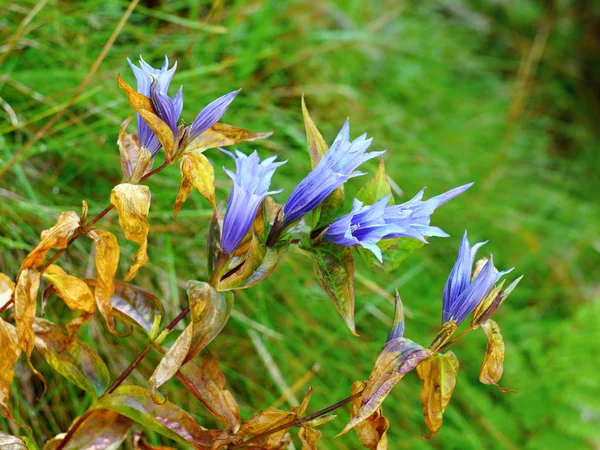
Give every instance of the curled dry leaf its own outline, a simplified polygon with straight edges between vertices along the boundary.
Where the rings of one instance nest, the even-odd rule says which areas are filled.
[[[130,419],[110,410],[105,409],[91,411],[74,433],[63,450],[82,450],[86,449],[95,450],[117,450],[121,448],[121,445],[125,440],[134,422]],[[62,433],[45,444],[44,450],[55,450],[63,440],[66,433]],[[78,418],[73,423],[77,422]]]
[[[14,373],[13,368],[20,355],[21,351],[18,345],[17,335],[15,327],[7,323],[0,318],[0,405],[4,417],[11,417],[8,407],[8,402],[10,390],[10,386],[14,377]],[[1,441],[1,435],[0,433],[0,443]]]
[[[52,265],[44,272],[43,277],[51,283],[56,293],[67,305],[72,310],[81,310],[83,315],[72,320],[66,327],[72,337],[74,337],[79,327],[90,320],[96,309],[96,304],[94,295],[86,282],[73,276],[66,274],[63,269],[56,265]]]
[[[387,450],[387,438],[386,433],[389,427],[389,420],[383,414],[382,408],[380,405],[374,413],[365,420],[358,424],[354,429],[362,445],[371,450]],[[352,401],[350,413],[352,418],[357,417],[362,403],[362,396],[358,396]],[[352,386],[352,395],[358,394],[364,390],[366,383],[361,381],[355,381]]]
[[[71,211],[61,213],[55,225],[49,229],[41,232],[41,240],[37,247],[28,255],[22,264],[21,270],[28,269],[34,269],[43,264],[47,254],[50,249],[62,249],[67,247],[69,238],[80,225],[79,218],[75,212]]]
[[[505,348],[502,336],[498,324],[494,321],[490,319],[481,324],[481,327],[484,331],[488,339],[484,360],[480,369],[480,375],[479,379],[483,384],[494,385],[504,392],[516,392],[507,388],[500,387],[498,383],[503,374],[503,364]]]
[[[184,365],[177,374],[177,376],[191,393],[220,421],[226,425],[227,429],[235,433],[239,430],[240,424],[239,409],[237,404],[230,391],[224,389],[226,382],[225,377],[220,369],[216,360],[211,354],[201,355],[201,361],[191,361]]]
[[[28,450],[27,446],[23,440],[0,431],[0,450]]]
[[[437,434],[443,423],[443,415],[451,397],[456,384],[456,378],[459,366],[459,361],[451,350],[444,354],[438,354],[422,362],[417,368],[417,373],[423,382],[421,392],[421,399],[423,407],[424,418],[430,433],[426,438],[432,438]]]
[[[109,380],[109,375],[107,367],[97,353],[88,346],[74,339],[65,333],[62,328],[44,319],[36,318],[34,326],[36,348],[53,368],[67,379],[95,397],[102,395],[108,386]]]
[[[40,272],[31,268],[26,268],[21,270],[17,280],[14,295],[14,313],[19,346],[26,354],[28,359],[35,345],[35,338],[33,330],[33,324],[35,319],[37,295],[40,283]]]
[[[147,237],[149,230],[149,226],[147,220],[150,204],[151,196],[149,188],[146,186],[124,183],[114,187],[111,194],[111,202],[117,209],[119,216],[119,223],[125,234],[126,238],[139,244],[140,246],[136,254],[134,263],[131,267],[124,281],[130,281],[136,274],[139,269],[148,262],[147,249]]]
[[[274,408],[269,408],[255,414],[247,421],[241,425],[241,429],[245,434],[258,435],[286,424],[291,425],[265,437],[259,447],[262,449],[277,449],[282,448],[281,443],[296,417],[296,413],[278,410]]]
[[[243,142],[245,142],[268,138],[274,132],[257,133],[225,124],[217,123],[199,136],[187,146],[186,153],[191,152],[202,152],[207,149],[228,146]]]
[[[202,154],[188,152],[183,155],[180,165],[182,177],[181,183],[177,195],[174,206],[174,217],[176,217],[179,210],[188,197],[193,187],[197,189],[201,195],[209,201],[216,212],[214,178],[214,172],[213,167],[209,160]]]
[[[220,432],[206,430],[201,426],[185,411],[162,397],[158,399],[160,403],[155,403],[152,393],[147,389],[136,386],[119,386],[115,391],[100,398],[91,408],[96,409],[109,409],[129,418],[145,427],[179,443],[196,448],[205,449],[211,448]],[[228,442],[224,438],[223,445]]]
[[[120,160],[124,177],[129,183],[138,184],[141,178],[151,170],[153,165],[153,159],[151,154],[147,148],[140,148],[139,140],[136,135],[127,134],[126,129],[132,117],[128,117],[121,125],[117,143],[120,151]]]
[[[168,163],[173,159],[175,151],[175,137],[169,125],[161,119],[153,112],[146,110],[140,110],[139,113],[158,139],[166,154],[165,159]]]
[[[111,301],[111,297],[115,290],[115,282],[114,280],[117,269],[120,256],[120,250],[116,238],[112,233],[100,230],[92,230],[87,234],[94,242],[96,252],[95,256],[96,268],[96,280],[94,284],[94,295],[97,306],[104,318],[111,333],[116,334],[113,315],[113,309]]]
[[[310,427],[302,426],[299,431],[298,435],[302,443],[302,450],[317,450],[317,442],[322,438],[322,433],[314,428]]]
[[[149,381],[154,391],[171,378],[179,370],[180,366],[189,361],[207,346],[221,331],[227,322],[233,306],[233,295],[229,293],[222,293],[217,291],[207,283],[192,281],[188,281],[188,295],[192,317],[192,321],[167,352],[153,373]]]
[[[3,273],[0,273],[0,308],[2,308],[6,303],[10,301],[15,288],[14,282],[7,276]]]
[[[152,103],[151,99],[139,93],[123,80],[119,74],[117,80],[118,84],[125,92],[132,107],[138,114],[140,110],[146,110],[152,112],[156,112]]]

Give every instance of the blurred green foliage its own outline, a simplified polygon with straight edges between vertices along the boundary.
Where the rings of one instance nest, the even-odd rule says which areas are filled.
[[[92,216],[108,204],[110,189],[121,180],[116,141],[120,122],[132,112],[115,79],[118,73],[133,81],[125,58],[142,56],[157,65],[165,54],[180,61],[173,87],[184,84],[184,117],[189,123],[207,102],[238,87],[244,88],[223,121],[255,131],[276,130],[271,139],[238,146],[245,151],[257,148],[262,156],[276,153],[290,162],[277,172],[272,186],[285,187],[281,202],[310,168],[300,108],[302,92],[315,122],[329,143],[349,115],[353,137],[366,131],[375,138],[373,149],[387,149],[386,168],[396,184],[396,201],[409,198],[426,185],[428,197],[473,180],[475,187],[434,214],[434,222],[453,236],[446,239],[434,238],[390,275],[357,263],[356,311],[358,338],[353,337],[315,280],[309,258],[295,248],[268,281],[236,295],[235,315],[212,345],[245,417],[276,402],[282,394],[276,371],[300,399],[309,379],[314,391],[310,412],[350,395],[352,381],[367,378],[393,318],[392,291],[398,288],[408,312],[406,336],[427,345],[440,325],[442,288],[453,262],[462,231],[467,227],[471,241],[490,240],[484,250],[492,252],[499,268],[513,267],[526,277],[496,315],[507,345],[503,384],[519,392],[507,395],[476,381],[486,342],[481,331],[453,348],[461,362],[457,387],[438,437],[425,441],[418,380],[413,373],[396,387],[383,406],[391,422],[389,448],[597,448],[600,443],[600,379],[597,362],[600,348],[599,255],[600,6],[575,0],[535,1],[435,1],[431,2],[339,0],[232,0],[215,4],[209,20],[210,2],[145,0],[137,7],[84,94],[0,181],[0,270],[15,278],[21,261],[61,210],[76,209],[86,199]],[[33,18],[0,69],[0,168],[73,95],[128,5],[128,1],[50,1]],[[171,207],[179,182],[178,168],[172,167],[151,180],[150,261],[134,282],[162,297],[170,319],[186,306],[185,281],[205,277],[205,241],[211,212],[209,204],[194,192],[174,222]],[[31,427],[31,435],[40,443],[64,430],[90,403],[84,393],[52,372],[37,354],[33,362],[48,376],[48,393],[38,402],[41,386],[22,362],[12,391],[16,418]],[[146,344],[141,332],[123,340],[108,334],[99,319],[80,332],[81,339],[98,350],[116,377]],[[37,2],[2,0],[0,56],[9,49],[8,41]],[[94,273],[89,242],[79,241],[60,262],[70,273],[88,276]],[[217,425],[204,408],[174,380],[164,388],[170,400],[188,410],[207,426]],[[324,427],[323,449],[359,448],[355,435],[332,439],[348,420],[344,409],[337,420]],[[225,203],[230,184],[219,168],[232,162],[217,151],[208,152],[217,172],[217,200]],[[122,270],[131,261],[135,246],[123,240],[114,213],[101,223],[118,236],[123,247]],[[129,379],[144,386],[160,355],[153,354]],[[58,301],[47,306],[47,317],[64,323],[69,313]],[[369,176],[351,181],[346,191],[353,196]],[[0,419],[0,428],[19,434],[14,425]],[[378,164],[373,160],[366,168],[372,173]]]

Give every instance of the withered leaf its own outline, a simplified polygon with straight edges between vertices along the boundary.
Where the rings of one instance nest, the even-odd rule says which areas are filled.
[[[108,409],[91,411],[71,437],[64,450],[117,450],[121,448],[121,445],[125,440],[134,422],[130,419]],[[66,433],[62,433],[45,444],[44,450],[55,450],[63,440]]]
[[[147,220],[150,204],[151,196],[149,188],[146,186],[123,183],[114,187],[111,194],[111,202],[117,209],[119,216],[119,223],[125,234],[126,238],[139,244],[140,246],[135,256],[135,261],[124,281],[130,281],[136,274],[139,269],[148,262],[147,249],[147,237],[149,230],[149,226]]]
[[[161,119],[153,112],[143,109],[138,111],[144,120],[158,139],[164,150],[166,155],[166,161],[168,162],[173,159],[175,148],[175,137],[169,125]]]
[[[204,355],[203,353],[199,362],[191,361],[184,365],[177,374],[177,376],[191,393],[220,421],[227,426],[227,429],[235,433],[239,430],[240,424],[239,409],[237,404],[230,391],[224,389],[226,381],[224,375],[221,371],[215,358],[211,354]]]
[[[380,405],[371,416],[354,427],[354,429],[362,445],[371,450],[387,450],[387,438],[386,433],[389,427],[389,420],[383,415],[382,406]],[[351,404],[351,418],[357,417],[362,403],[362,395],[355,398]],[[352,386],[352,394],[354,395],[363,391],[367,383],[360,381],[355,381]]]
[[[163,398],[159,398],[156,404],[151,392],[144,388],[136,386],[123,386],[118,387],[115,391],[100,398],[91,408],[96,409],[110,409],[137,422],[143,426],[177,442],[188,446],[192,445],[198,448],[211,448],[220,433],[207,430],[198,424],[187,412]]]
[[[192,321],[167,352],[153,373],[149,381],[154,390],[158,388],[172,377],[182,365],[189,361],[209,344],[222,330],[229,318],[233,305],[233,295],[229,293],[222,293],[217,291],[207,283],[194,281],[188,281],[188,295],[192,317]]]
[[[214,175],[213,167],[209,160],[202,154],[198,153],[185,153],[182,158],[180,165],[182,177],[181,183],[177,195],[174,206],[174,217],[176,217],[178,212],[182,205],[187,199],[193,187],[197,189],[201,195],[209,201],[215,211],[216,209],[215,198]]]
[[[274,408],[269,408],[253,415],[249,420],[242,423],[241,430],[245,433],[254,435],[258,435],[286,424],[290,424],[290,427],[286,427],[265,437],[259,448],[270,449],[276,449],[280,448],[281,442],[296,418],[296,413],[278,410]]]
[[[0,273],[0,308],[2,308],[6,303],[10,301],[15,288],[14,282],[7,276],[3,273]]]
[[[202,152],[207,149],[228,146],[243,142],[245,142],[268,138],[274,132],[257,133],[222,123],[217,123],[203,133],[191,142],[186,148],[186,152]]]
[[[116,334],[113,315],[113,307],[111,301],[111,297],[115,290],[115,276],[118,266],[120,255],[120,250],[116,238],[112,233],[100,230],[92,230],[87,234],[94,242],[96,252],[95,256],[96,268],[96,280],[94,284],[94,295],[97,306],[104,318],[111,333]]]
[[[357,336],[354,319],[354,262],[351,248],[328,243],[313,247],[308,239],[304,238],[300,244],[300,248],[310,253],[313,259],[313,267],[319,283],[332,301],[351,332]]]
[[[504,392],[516,392],[507,388],[500,387],[498,383],[503,374],[503,365],[505,348],[502,336],[498,324],[494,321],[490,319],[480,325],[484,331],[488,339],[484,360],[481,366],[479,379],[483,384],[494,385]]]
[[[74,339],[65,333],[62,328],[44,319],[36,318],[33,328],[35,335],[35,346],[50,365],[58,372],[66,378],[95,397],[102,395],[108,386],[109,380],[109,375],[107,367],[97,353],[88,346]]]
[[[151,99],[139,93],[135,90],[118,75],[117,79],[119,87],[120,87],[124,90],[133,109],[138,113],[142,110],[146,110],[152,112],[156,112],[152,103]]]
[[[165,446],[153,446],[146,442],[143,431],[134,432],[133,441],[134,450],[175,450],[174,448]]]
[[[139,183],[142,177],[152,169],[153,163],[153,158],[148,149],[140,147],[139,140],[136,135],[127,134],[126,129],[132,117],[128,117],[121,125],[120,131],[117,143],[120,151],[120,159],[122,170],[126,180],[130,183],[135,184]]]
[[[21,270],[28,269],[34,269],[43,264],[47,254],[50,249],[62,249],[67,247],[69,238],[80,225],[79,218],[75,212],[71,211],[61,213],[55,225],[49,229],[41,232],[41,241],[37,246],[26,258],[22,264]]]
[[[302,426],[299,431],[298,435],[302,443],[302,450],[317,450],[317,442],[322,438],[322,433],[314,428]]]
[[[14,313],[19,346],[24,351],[28,358],[31,354],[35,345],[35,338],[33,330],[33,325],[35,317],[37,296],[40,283],[40,271],[28,268],[22,269],[18,277],[14,295]]]
[[[14,377],[14,373],[13,368],[20,355],[21,350],[18,346],[17,336],[15,327],[7,323],[0,318],[0,404],[4,417],[11,417],[8,407],[8,402],[10,390],[10,386]],[[1,442],[1,434],[0,441]]]
[[[427,438],[433,437],[437,434],[443,423],[443,415],[451,397],[456,384],[456,378],[459,366],[459,361],[451,350],[444,354],[438,354],[433,357],[422,362],[417,368],[418,375],[423,381],[421,392],[421,399],[423,407],[424,418],[430,433]]]
[[[0,450],[28,450],[27,446],[23,440],[14,436],[12,436],[1,431],[0,432]]]

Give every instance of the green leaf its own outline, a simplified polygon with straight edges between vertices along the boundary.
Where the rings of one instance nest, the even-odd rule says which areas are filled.
[[[100,357],[91,348],[69,336],[58,326],[44,319],[36,318],[34,323],[35,345],[38,350],[50,365],[63,376],[95,397],[102,395],[108,386],[109,380],[108,369]]]
[[[218,287],[219,291],[226,291],[236,289],[244,289],[253,286],[264,279],[271,274],[289,247],[290,243],[289,238],[283,241],[278,243],[273,247],[267,247],[261,238],[255,233],[247,256],[243,263],[242,263],[227,274],[220,282]]]
[[[78,427],[63,450],[85,450],[89,449],[100,450],[118,450],[126,438],[134,422],[130,419],[108,409],[92,410]],[[46,443],[43,450],[55,450],[63,440],[66,433],[62,433]]]
[[[389,273],[398,268],[413,251],[424,246],[423,242],[416,239],[404,238],[388,239],[381,240],[377,245],[382,249],[383,263],[380,262],[371,251],[362,248],[358,248],[359,253],[367,265],[371,267],[377,267],[382,269]]]
[[[339,210],[343,207],[345,199],[344,188],[342,185],[330,194],[313,213],[313,229],[317,229],[329,224],[338,216]],[[311,164],[313,170],[328,150],[327,144],[311,118],[307,108],[303,96],[302,99],[302,109],[308,144],[308,148]]]
[[[313,259],[313,267],[319,283],[327,293],[350,330],[354,335],[358,335],[355,330],[354,315],[354,263],[351,248],[328,243],[313,246],[306,237],[300,244],[300,248],[310,253]]]
[[[193,443],[197,446],[210,448],[215,440],[215,434],[199,425],[187,412],[160,396],[153,399],[152,394],[149,390],[136,386],[119,386],[114,392],[103,397],[93,404],[91,408],[96,410],[103,409],[109,409],[131,419],[145,427],[175,441],[188,446]]]
[[[378,168],[373,177],[360,189],[355,198],[363,203],[363,205],[370,205],[388,195],[392,195],[391,187],[389,183],[385,169],[384,159],[381,158]],[[394,204],[394,199],[393,196],[389,199],[389,204]]]

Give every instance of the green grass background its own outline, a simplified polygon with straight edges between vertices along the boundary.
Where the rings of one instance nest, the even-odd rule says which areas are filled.
[[[288,386],[300,381],[296,397],[301,398],[307,383],[301,380],[314,369],[312,412],[348,396],[353,381],[367,378],[394,315],[390,296],[397,287],[409,312],[406,335],[427,346],[439,327],[443,287],[465,228],[472,241],[491,240],[485,247],[501,268],[516,266],[514,274],[526,274],[518,288],[496,314],[506,342],[505,375],[501,383],[519,392],[507,395],[477,381],[486,341],[482,332],[474,333],[453,348],[461,362],[457,386],[438,437],[425,441],[417,377],[410,373],[385,401],[391,449],[451,448],[599,448],[600,436],[600,379],[597,362],[600,348],[599,253],[600,8],[592,2],[568,1],[366,1],[351,0],[229,1],[218,5],[207,26],[200,25],[212,5],[204,1],[141,1],[83,95],[60,121],[0,180],[0,270],[14,278],[23,258],[61,211],[77,209],[85,199],[94,215],[107,205],[111,188],[122,179],[116,142],[120,122],[132,112],[115,80],[118,73],[133,82],[125,57],[142,56],[156,66],[165,54],[180,64],[172,87],[184,86],[184,119],[189,122],[208,101],[239,87],[244,88],[222,121],[256,131],[275,130],[271,139],[237,147],[290,160],[276,174],[273,185],[286,190],[276,198],[282,202],[310,168],[299,101],[303,92],[313,118],[329,143],[348,116],[353,136],[366,132],[375,137],[373,149],[386,149],[386,168],[406,200],[426,185],[428,197],[473,180],[476,186],[435,213],[433,221],[453,237],[431,239],[431,244],[410,256],[399,270],[387,275],[357,263],[356,308],[358,338],[351,335],[313,276],[309,258],[294,248],[267,282],[236,295],[236,315],[210,347],[218,358],[245,417],[276,402],[282,393],[271,372],[276,369]],[[27,26],[22,37],[0,69],[0,167],[73,95],[128,5],[128,1],[49,1]],[[150,261],[134,281],[162,297],[171,319],[186,305],[185,281],[205,278],[205,242],[211,207],[195,192],[174,221],[171,207],[180,181],[179,169],[174,165],[151,180]],[[40,443],[60,432],[90,404],[85,394],[55,373],[35,353],[34,362],[48,378],[48,393],[37,401],[41,387],[22,361],[12,391],[16,417],[30,426],[35,440]],[[99,319],[80,332],[80,338],[97,349],[116,377],[145,345],[141,333],[122,340],[110,336]],[[35,2],[0,0],[0,53]],[[90,243],[81,238],[60,263],[73,274],[93,275]],[[170,400],[189,410],[205,426],[217,426],[213,419],[175,380],[164,388]],[[354,434],[332,439],[349,418],[344,408],[335,421],[323,426],[322,449],[360,448]],[[216,167],[218,202],[225,202],[231,185],[219,168],[232,162],[214,149],[207,154]],[[113,212],[100,225],[118,235],[122,245],[121,274],[127,269],[136,247],[124,240]],[[128,380],[145,385],[159,358],[155,353]],[[51,302],[47,314],[50,319],[66,323],[68,311],[58,302]],[[346,190],[351,197],[369,177],[351,181]],[[260,356],[252,332],[270,356],[268,363]],[[0,429],[22,434],[14,425],[0,419]],[[169,442],[150,433],[153,443]],[[375,161],[365,165],[373,173]]]

